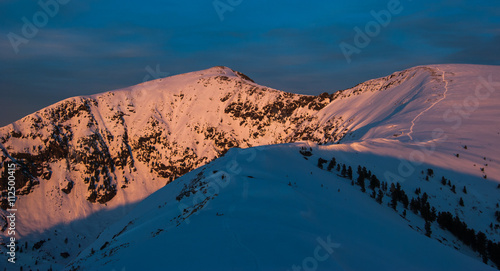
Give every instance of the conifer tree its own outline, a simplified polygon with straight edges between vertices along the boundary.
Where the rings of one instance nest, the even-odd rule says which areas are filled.
[[[317,166],[319,167],[317,168],[323,169],[323,165],[328,161],[320,157],[318,160]]]
[[[336,160],[334,156],[330,161],[328,165],[327,170],[330,171],[334,168],[336,164]]]
[[[370,189],[374,190],[376,188],[380,187],[380,182],[376,176],[377,175],[372,175],[370,178],[370,186],[369,184]]]
[[[431,223],[428,221],[426,221],[425,226],[425,231],[426,231],[425,235],[428,237],[430,237],[432,233],[431,227]]]
[[[447,183],[446,178],[443,176],[441,180],[442,185],[446,185]]]
[[[358,177],[356,183],[358,185],[361,187],[364,187],[364,184],[365,182],[363,173],[361,171],[361,175],[358,175]]]
[[[350,180],[353,180],[353,172],[351,166],[349,166],[347,171],[347,175]]]
[[[407,209],[409,204],[409,200],[408,197],[404,191],[402,191],[401,202],[402,202],[405,209]]]
[[[383,194],[382,190],[379,190],[378,193],[376,200],[379,204],[382,204],[384,194]]]
[[[397,204],[396,194],[394,193],[391,194],[391,199],[390,206],[395,210],[396,210]]]

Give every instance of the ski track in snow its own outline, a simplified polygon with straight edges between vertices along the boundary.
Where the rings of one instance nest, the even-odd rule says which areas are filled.
[[[412,140],[413,142],[412,132],[413,134],[413,129],[415,125],[416,120],[420,117],[426,112],[433,108],[435,105],[439,103],[446,98],[446,95],[448,91],[448,87],[449,81],[446,80],[445,75],[446,72],[437,67],[436,68],[436,69],[442,72],[442,79],[444,83],[445,81],[445,92],[443,93],[443,97],[434,103],[429,107],[424,110],[417,115],[411,122],[410,132],[407,134],[411,141]]]

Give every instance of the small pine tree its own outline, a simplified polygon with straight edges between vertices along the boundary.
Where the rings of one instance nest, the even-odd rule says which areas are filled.
[[[466,186],[464,186],[463,191],[463,193],[467,194],[467,191]]]
[[[462,197],[460,197],[459,204],[460,206],[464,206],[464,202]]]
[[[454,184],[451,189],[452,192],[455,193],[456,193],[456,188]]]
[[[409,205],[410,206],[410,210],[414,212],[416,214],[417,214],[420,208],[419,203],[419,198],[417,198],[417,200],[413,198],[412,198]]]
[[[365,180],[363,172],[359,172],[358,174],[359,174],[356,182],[359,186],[361,182],[364,182],[364,178]]]
[[[402,191],[403,193],[401,201],[403,204],[403,206],[406,210],[408,207],[409,203],[409,199],[405,192],[403,191]]]
[[[425,231],[426,231],[425,235],[428,237],[430,237],[432,233],[431,227],[431,223],[428,221],[426,221],[425,226]]]
[[[481,231],[477,233],[476,238],[477,251],[482,255],[486,255],[487,244],[488,240],[486,236],[486,235],[482,232]]]
[[[380,182],[376,176],[374,175],[372,175],[370,179],[370,186],[369,184],[370,189],[374,190],[376,188],[380,187]]]
[[[447,183],[446,178],[443,176],[441,180],[442,185],[446,185]]]
[[[347,173],[347,170],[345,164],[343,164],[341,174],[342,177],[346,177]]]
[[[428,197],[428,195],[425,191],[422,195],[421,202],[423,206],[425,203],[427,203]]]
[[[391,195],[391,199],[390,206],[395,210],[396,210],[397,204],[397,200],[396,193],[392,193]]]
[[[389,190],[392,194],[396,189],[396,187],[394,183],[391,183],[390,190]]]
[[[436,220],[437,216],[437,209],[433,206],[431,209],[430,217],[430,221],[432,221],[432,222]]]
[[[330,171],[334,168],[336,164],[336,160],[334,156],[330,161],[328,165],[327,170]]]
[[[381,189],[380,191],[379,189],[378,194],[376,200],[379,204],[382,204],[384,195]]]
[[[353,172],[351,166],[349,166],[347,170],[347,175],[350,180],[354,179],[353,178]]]

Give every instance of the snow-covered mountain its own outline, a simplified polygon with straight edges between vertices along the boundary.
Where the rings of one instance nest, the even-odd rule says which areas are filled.
[[[500,162],[498,141],[500,137],[500,84],[500,68],[495,66],[455,65],[435,65],[417,67],[363,83],[351,89],[317,96],[296,95],[260,86],[241,73],[222,67],[156,80],[125,89],[91,96],[71,98],[44,109],[0,129],[2,177],[7,177],[6,163],[13,159],[21,168],[17,184],[17,233],[21,240],[29,242],[18,258],[26,265],[63,266],[73,259],[71,267],[82,266],[103,269],[120,267],[121,260],[106,264],[109,255],[119,250],[137,254],[149,227],[176,229],[181,236],[196,234],[227,238],[227,231],[197,231],[206,221],[183,223],[188,214],[214,201],[214,208],[255,219],[268,217],[256,210],[268,209],[291,214],[283,217],[300,226],[293,229],[309,234],[307,238],[287,228],[283,234],[300,247],[297,253],[311,245],[318,223],[305,227],[307,216],[295,216],[295,205],[307,205],[310,212],[330,212],[337,219],[325,221],[324,227],[336,228],[339,213],[357,217],[353,214],[369,205],[390,221],[395,217],[399,222],[382,222],[389,230],[410,226],[417,230],[404,240],[412,242],[414,237],[425,244],[431,240],[419,233],[424,227],[422,218],[408,211],[406,221],[386,206],[380,206],[366,194],[364,201],[352,201],[355,190],[348,181],[337,195],[348,199],[344,207],[330,207],[339,203],[328,194],[307,199],[282,192],[291,187],[300,195],[301,182],[309,193],[320,193],[317,187],[328,182],[341,183],[339,177],[318,168],[303,170],[332,157],[355,170],[360,164],[389,184],[399,182],[406,194],[421,198],[424,192],[429,196],[427,201],[440,212],[451,212],[477,232],[482,231],[489,241],[498,242],[499,222],[494,219],[499,204]],[[261,180],[262,186],[246,188],[259,203],[252,207],[247,203],[236,209],[214,195],[202,203],[194,200],[197,193],[217,180],[207,177],[210,169],[229,172],[236,166],[224,161],[229,155],[195,172],[204,174],[197,177],[190,173],[163,188],[165,184],[223,155],[230,149],[294,142],[309,141],[326,146],[314,146],[314,150],[288,153],[303,146],[299,144],[280,145],[270,148],[249,148],[266,156],[266,163],[241,162],[241,167]],[[271,258],[265,260],[262,250],[281,247],[275,243],[252,241],[251,245],[241,241],[245,220],[235,219],[225,224],[232,229],[234,241],[253,256],[229,257],[222,267],[241,269],[249,264],[247,269],[273,269]],[[477,261],[478,255],[432,222],[433,237],[444,244],[428,245],[447,255],[458,265],[488,267]],[[147,237],[164,245],[157,250],[173,251],[164,244],[173,242],[180,248],[172,259],[180,260],[194,255],[177,255],[193,246],[194,238],[180,246],[179,235],[170,234]],[[286,168],[290,177],[310,174],[281,189],[284,179],[275,178],[275,173]],[[439,265],[416,265],[417,259],[409,256],[399,264],[438,269]],[[457,251],[448,252],[450,246],[476,259],[457,261]],[[238,198],[233,189],[221,189],[220,198]],[[222,240],[214,249],[229,253],[234,249]],[[220,230],[219,220],[225,221],[229,216],[216,214],[211,223]],[[239,172],[235,178],[235,189],[248,181]],[[362,224],[378,223],[375,216],[359,218]],[[342,268],[364,269],[347,259]],[[366,239],[366,246],[377,248],[375,241],[386,242],[382,239]],[[111,223],[120,219],[118,223],[110,227],[95,240],[96,236]],[[116,227],[122,227],[124,234],[110,235]],[[384,204],[393,191],[389,188],[383,195]],[[115,246],[94,247],[100,242],[121,245]],[[271,220],[269,227],[280,227],[280,223]],[[133,262],[124,260],[123,267],[133,266]],[[204,245],[215,247],[208,239],[203,239]],[[153,263],[164,258],[146,257]],[[276,259],[274,267],[286,268]],[[159,227],[168,217],[170,225]],[[129,256],[120,252],[116,259]],[[249,237],[261,231],[244,233]],[[154,197],[161,197],[163,208]],[[161,188],[150,198],[139,202]],[[414,192],[417,188],[422,191],[418,196]],[[4,222],[8,212],[2,212]],[[342,235],[354,235],[346,230]]]
[[[223,157],[202,168],[185,175],[140,203],[134,210],[117,223],[108,228],[68,266],[66,270],[121,270],[125,269],[170,270],[495,270],[481,262],[473,252],[448,232],[442,230],[434,223],[430,239],[424,235],[424,219],[408,210],[404,217],[402,205],[395,211],[389,207],[390,197],[384,194],[381,205],[356,186],[351,185],[351,180],[340,177],[335,169],[327,171],[327,162],[321,170],[316,164],[320,157],[335,154],[343,158],[334,146],[315,146],[310,143],[292,143],[284,145],[258,147],[242,150],[233,149]],[[432,180],[429,185],[422,184],[422,190],[431,193],[435,192]],[[432,197],[430,201],[444,205],[445,201]],[[452,247],[457,246],[461,253]]]

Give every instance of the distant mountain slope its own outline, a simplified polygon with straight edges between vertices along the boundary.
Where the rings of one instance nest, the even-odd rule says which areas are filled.
[[[390,181],[405,181],[429,166],[458,173],[455,178],[469,187],[491,185],[484,199],[478,193],[479,206],[493,206],[499,202],[494,182],[500,182],[500,162],[498,141],[500,134],[499,90],[500,68],[495,66],[455,65],[434,65],[417,67],[365,82],[351,89],[317,96],[296,95],[259,86],[246,76],[229,68],[219,67],[157,80],[120,90],[89,96],[71,98],[48,107],[0,129],[1,177],[6,178],[6,161],[15,160],[22,173],[16,185],[19,198],[16,204],[19,210],[18,235],[31,243],[49,239],[32,257],[40,261],[66,263],[74,257],[106,227],[121,217],[140,201],[173,180],[219,157],[234,147],[248,147],[309,140],[320,144],[343,143],[337,146],[353,152],[387,157],[377,159],[397,164]],[[400,173],[401,162],[395,159],[410,160],[411,169]],[[0,227],[5,230],[5,213],[0,209]],[[67,247],[69,258],[59,256],[60,247]],[[490,210],[484,216],[489,223],[494,211]],[[486,222],[476,223],[477,228],[484,230]],[[389,165],[379,164],[384,175]],[[0,183],[0,189],[5,192],[5,183]],[[3,208],[6,202],[2,194]]]

